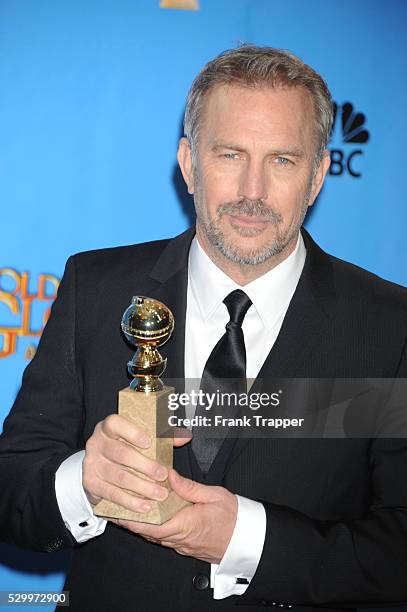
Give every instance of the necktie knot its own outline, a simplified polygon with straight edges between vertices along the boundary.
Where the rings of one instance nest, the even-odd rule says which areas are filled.
[[[228,330],[228,326],[233,327],[231,324],[237,325],[241,327],[245,316],[252,303],[252,302],[245,292],[239,289],[230,293],[223,301],[227,308],[230,316],[230,321],[226,327]]]
[[[226,325],[225,327],[227,331],[235,329],[239,329],[242,327],[236,323],[232,321],[229,321]]]

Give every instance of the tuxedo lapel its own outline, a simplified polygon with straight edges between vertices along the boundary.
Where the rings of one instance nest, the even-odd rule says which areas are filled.
[[[309,367],[304,369],[304,364],[312,359],[312,354],[320,339],[325,334],[325,326],[331,319],[333,315],[333,304],[335,300],[335,292],[331,264],[329,258],[316,244],[304,229],[302,232],[307,252],[303,271],[291,301],[278,336],[257,377],[260,382],[268,378],[289,377],[298,377],[305,376],[304,371],[309,371]]]
[[[191,242],[195,233],[195,228],[191,228],[176,238],[170,241],[157,261],[150,275],[151,279],[158,284],[149,297],[157,299],[164,303],[173,313],[175,322],[174,331],[170,339],[159,350],[163,357],[167,358],[167,365],[163,377],[164,382],[170,386],[174,386],[178,392],[184,392],[185,323],[187,300],[188,270],[188,258]],[[188,445],[174,449],[174,467],[182,474],[191,477],[192,475],[189,457]]]
[[[164,379],[184,379],[185,323],[187,300],[188,270],[188,256],[191,243],[196,229],[192,228],[169,242],[156,263],[150,274],[151,279],[158,283],[151,296],[163,302],[173,313],[175,322],[174,331],[170,339],[160,349],[160,353],[167,358],[167,366],[164,375]]]

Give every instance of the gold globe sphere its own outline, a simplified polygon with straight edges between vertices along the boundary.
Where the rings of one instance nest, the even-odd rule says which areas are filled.
[[[128,371],[134,379],[129,387],[134,390],[148,392],[161,390],[163,385],[159,378],[165,370],[167,360],[162,358],[156,348],[162,346],[170,337],[174,328],[174,317],[169,308],[157,300],[143,296],[133,296],[131,305],[126,310],[122,318],[121,327],[126,339],[138,348],[137,352],[128,364]]]
[[[168,340],[171,335],[174,328],[174,318],[169,308],[157,300],[143,296],[133,296],[131,305],[126,310],[123,316],[121,325],[123,332],[128,340],[133,344],[137,345],[144,344],[152,344],[156,346],[161,346]]]

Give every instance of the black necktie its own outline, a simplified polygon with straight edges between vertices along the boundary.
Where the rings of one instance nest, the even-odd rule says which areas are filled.
[[[200,387],[203,392],[208,394],[225,393],[246,393],[246,353],[242,328],[242,324],[245,316],[252,303],[249,297],[241,290],[235,290],[226,297],[224,301],[230,316],[230,320],[227,324],[225,332],[213,349],[206,363],[203,373]],[[208,471],[223,441],[223,438],[205,438],[206,427],[193,427],[192,449],[203,472]],[[198,405],[195,416],[209,416],[204,406]]]

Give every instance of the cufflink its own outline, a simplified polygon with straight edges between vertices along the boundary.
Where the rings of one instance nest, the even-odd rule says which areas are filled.
[[[248,579],[246,578],[241,577],[237,577],[235,583],[237,584],[241,584],[248,585],[249,583]]]

